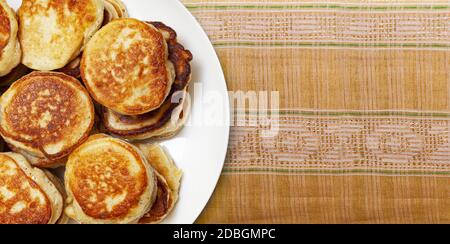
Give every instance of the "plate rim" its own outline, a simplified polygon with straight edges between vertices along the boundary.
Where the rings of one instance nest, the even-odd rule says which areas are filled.
[[[214,54],[214,58],[220,69],[220,82],[224,84],[225,91],[219,91],[225,93],[224,100],[224,107],[225,123],[223,127],[226,127],[225,135],[226,139],[225,146],[222,150],[224,154],[220,158],[220,169],[216,173],[214,182],[215,182],[209,195],[206,199],[206,202],[202,203],[203,206],[200,212],[196,214],[195,219],[190,223],[194,224],[198,219],[202,213],[203,213],[215,192],[223,171],[228,151],[229,143],[230,139],[231,125],[231,112],[230,99],[228,95],[228,87],[222,65],[212,42],[207,34],[203,28],[195,17],[186,7],[180,0],[174,0],[179,6],[193,21],[196,27],[200,29],[202,34],[208,41],[210,48]]]

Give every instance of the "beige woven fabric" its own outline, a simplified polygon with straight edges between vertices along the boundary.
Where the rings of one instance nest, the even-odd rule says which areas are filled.
[[[229,152],[222,178],[215,194],[198,222],[203,223],[450,223],[450,1],[297,1],[275,0],[256,1],[248,0],[182,0],[187,7],[199,21],[212,40],[223,66],[229,88],[233,91],[279,91],[279,111],[267,108],[269,120],[277,121],[278,134],[269,138],[264,136],[268,125],[248,121],[260,121],[266,115],[253,111],[238,111],[235,117],[245,123],[232,128]]]

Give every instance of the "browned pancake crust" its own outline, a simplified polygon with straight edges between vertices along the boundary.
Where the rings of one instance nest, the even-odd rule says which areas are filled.
[[[91,52],[89,52],[89,44],[84,53],[81,65],[81,75],[86,86],[95,100],[104,106],[123,113],[132,115],[141,114],[159,107],[166,97],[169,83],[170,75],[166,65],[166,48],[165,41],[161,33],[139,21],[131,19],[119,19],[113,21],[102,29],[115,24],[115,31],[120,32],[121,29],[132,28],[139,31],[139,32],[145,40],[132,43],[125,53],[119,49],[115,49],[106,44],[104,48],[96,48]],[[125,104],[134,96],[137,89],[148,89],[148,93],[144,95],[139,95],[133,104]],[[115,33],[107,33],[103,34],[110,39],[112,44],[115,40]],[[135,33],[127,35],[127,38],[133,39]],[[139,71],[137,75],[132,73],[139,67]],[[141,62],[146,59],[148,60],[148,65]],[[103,33],[99,32],[97,34],[99,39]],[[118,81],[118,79],[128,81],[123,83]],[[96,57],[108,57],[106,60]],[[90,42],[94,43],[96,36]],[[115,55],[114,59],[109,58]],[[92,78],[87,79],[88,75]],[[85,65],[90,62],[89,66]],[[122,23],[118,21],[125,21]]]
[[[79,79],[81,79],[81,74],[80,65],[82,56],[82,52],[79,56],[64,67],[55,71],[60,72],[73,77]],[[112,21],[111,15],[105,8],[104,13],[104,18],[101,27],[102,27],[106,25],[110,22]],[[0,83],[1,85],[1,80]]]
[[[139,135],[153,131],[162,128],[166,123],[170,121],[172,113],[181,103],[174,102],[171,98],[174,93],[185,90],[189,83],[191,74],[191,68],[190,61],[192,61],[193,57],[190,51],[185,49],[177,40],[177,34],[173,29],[160,22],[147,22],[158,29],[170,33],[169,39],[167,40],[169,52],[169,59],[174,65],[176,76],[171,92],[162,106],[156,110],[142,115],[134,116],[128,116],[115,113],[114,116],[118,116],[123,124],[139,124],[151,118],[153,119],[157,118],[157,122],[150,126],[144,127],[134,130],[117,130],[111,127],[107,122],[108,111],[104,108],[103,115],[103,123],[107,131],[113,134],[126,137]]]
[[[64,185],[62,181],[55,175],[52,172],[48,171],[44,171],[47,177],[50,181],[56,188],[61,195],[64,203],[63,208],[64,209],[66,205],[67,193],[64,187]],[[56,224],[67,224],[68,220],[69,221],[68,217],[64,214],[64,210],[61,214],[61,215],[57,221],[56,220]]]
[[[129,175],[127,167],[127,160],[123,155],[108,148],[105,148],[103,153],[92,155],[77,155],[77,163],[74,170],[74,174],[69,183],[73,195],[85,214],[96,219],[111,219],[125,217],[133,207],[138,205],[140,197],[148,186],[147,178],[145,166],[140,163],[139,175],[134,177]],[[107,196],[119,194],[125,190],[127,193],[124,200],[110,211],[107,210],[107,206],[104,202]],[[127,147],[128,151],[137,159],[142,157],[130,146],[111,141],[111,143],[115,143],[122,147]],[[92,194],[96,194],[96,201],[90,201]],[[92,183],[96,184],[93,187]]]
[[[6,200],[0,197],[0,224],[46,224],[50,221],[52,213],[51,204],[47,196],[37,183],[36,183],[29,177],[25,173],[13,159],[5,155],[0,155],[0,171],[4,172],[11,169],[4,163],[5,161],[14,162],[16,169],[16,174],[9,176],[6,174],[0,174],[0,186],[6,186],[8,190],[15,193],[16,195],[10,199]],[[21,187],[26,181],[30,186],[32,188],[40,192],[45,198],[45,204],[41,205],[36,199],[32,199],[28,191],[24,191]],[[12,215],[9,210],[15,204],[22,201],[28,205],[24,210]]]
[[[67,161],[67,156],[62,158],[51,159],[45,158],[36,158],[38,157],[28,158],[31,156],[27,154],[27,152],[10,144],[6,144],[9,149],[13,152],[20,154],[26,158],[32,166],[42,168],[57,168],[61,166],[64,166]]]
[[[74,78],[60,73],[50,72],[34,72],[15,82],[15,87],[20,91],[16,93],[11,104],[6,108],[4,121],[11,126],[14,131],[29,136],[32,140],[26,140],[22,137],[12,135],[0,125],[0,131],[7,137],[35,148],[40,149],[47,158],[54,160],[63,158],[78,145],[88,138],[89,132],[85,133],[79,143],[68,149],[55,155],[48,155],[42,147],[45,145],[60,141],[68,134],[67,129],[79,124],[85,117],[76,112],[78,104],[75,104],[72,100],[77,94],[73,89],[60,81],[60,79],[70,82],[82,91],[85,91],[81,84]],[[44,127],[37,123],[43,115],[50,111],[52,118]],[[92,128],[94,121],[92,120],[90,128]],[[94,109],[92,104],[92,113],[94,115]]]
[[[8,14],[4,8],[0,6],[0,51],[4,49],[7,45],[11,36],[11,25]]]
[[[38,70],[55,70],[61,68],[65,65],[78,54],[93,33],[100,24],[101,19],[99,1],[85,0],[47,0],[43,1],[27,0],[23,0],[21,6],[18,11],[19,20],[21,24],[19,30],[19,38],[23,52],[22,59],[22,63],[31,68]],[[37,30],[38,26],[43,24],[38,20],[41,18],[47,18],[51,22],[48,27],[49,32],[45,33],[48,35],[44,40],[41,35],[47,31]],[[43,55],[46,62],[39,59]]]
[[[158,187],[156,199],[150,211],[145,214],[139,221],[140,224],[144,224],[157,223],[161,221],[167,214],[171,207],[173,201],[172,196],[170,193],[170,189],[167,183],[161,175],[157,174],[157,187]]]

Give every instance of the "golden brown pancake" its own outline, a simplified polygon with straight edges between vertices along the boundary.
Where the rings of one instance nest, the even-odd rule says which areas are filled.
[[[76,149],[69,157],[65,174],[65,185],[69,197],[66,212],[68,216],[81,223],[102,223],[106,224],[121,223],[136,223],[152,206],[156,196],[156,178],[152,169],[143,155],[136,147],[122,140],[100,134],[93,136],[85,143]]]
[[[48,177],[51,175],[31,166],[21,155],[13,153],[0,153],[0,224],[54,224],[61,218],[63,202],[62,196],[56,187]]]
[[[74,78],[61,73],[51,72],[33,72],[17,81],[3,94],[0,100],[0,133],[8,144],[12,145],[11,149],[18,149],[17,151],[36,158],[45,159],[55,163],[66,157],[75,147],[87,139],[93,126],[95,117],[93,104],[85,88]],[[37,164],[42,167],[51,167],[55,165],[48,165]]]
[[[70,76],[74,77],[78,79],[81,79],[80,63],[81,63],[82,54],[81,54],[64,67],[55,71],[60,72],[61,72]],[[119,14],[114,6],[110,3],[106,1],[105,0],[104,19],[103,17],[102,27],[106,25],[114,19],[123,18],[119,16],[124,16],[123,12]],[[1,80],[0,83],[1,85]]]
[[[145,214],[144,217],[140,219],[139,223],[146,224],[154,224],[163,221],[170,213],[178,200],[178,194],[180,186],[180,181],[182,176],[182,172],[176,165],[166,150],[158,144],[142,144],[134,144],[139,148],[146,158],[150,165],[154,168],[157,173],[158,179],[158,191],[156,200],[150,211]]]
[[[18,41],[17,35],[18,31],[18,23],[14,12],[8,5],[5,0],[0,0],[0,77],[6,76],[13,69],[20,63],[21,55],[21,50],[20,45]]]
[[[181,45],[177,40],[177,35],[174,30],[160,22],[149,22],[154,26],[159,29],[164,36],[168,44],[169,52],[169,60],[174,64],[176,76],[172,89],[167,99],[159,109],[142,115],[132,116],[128,116],[117,113],[110,109],[104,108],[102,121],[104,126],[107,131],[115,135],[129,139],[142,140],[157,137],[162,137],[171,136],[171,133],[176,133],[177,128],[173,129],[167,129],[169,123],[173,122],[173,115],[180,117],[175,119],[183,120],[189,114],[184,107],[186,98],[185,97],[191,77],[191,69],[190,62],[192,59],[192,54]]]
[[[104,0],[44,0],[23,0],[18,12],[20,23],[19,37],[23,52],[22,63],[32,69],[46,71],[59,69],[65,66],[72,60],[78,56],[91,37],[100,27],[103,19],[104,7]]]
[[[169,93],[175,76],[172,63],[168,61],[168,51],[167,44],[162,34],[154,27],[135,19],[126,18],[112,21],[95,34],[84,51],[81,66],[82,79],[93,98],[102,105],[118,113],[128,115],[135,115],[144,114],[160,107],[165,100]]]

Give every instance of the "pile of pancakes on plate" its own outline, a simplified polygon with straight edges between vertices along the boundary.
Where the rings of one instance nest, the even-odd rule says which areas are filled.
[[[6,0],[0,0],[0,85],[2,94],[0,100],[0,133],[3,140],[0,146],[0,188],[0,224],[47,224],[68,223],[70,219],[80,223],[97,224],[159,223],[169,215],[177,202],[182,173],[165,149],[154,141],[175,136],[183,127],[190,111],[190,100],[187,94],[191,75],[192,54],[178,42],[176,31],[160,22],[146,22],[130,18],[124,4],[119,0],[24,0],[17,13],[7,5]],[[56,176],[56,168],[64,168],[64,181]]]

